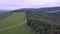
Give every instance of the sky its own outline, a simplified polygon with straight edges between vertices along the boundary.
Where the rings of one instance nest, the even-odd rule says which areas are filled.
[[[0,9],[7,10],[12,10],[24,8],[36,8],[49,7],[53,7],[60,6],[60,0],[0,0]]]

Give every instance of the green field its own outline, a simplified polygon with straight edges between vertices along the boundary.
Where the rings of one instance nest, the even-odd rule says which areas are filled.
[[[19,12],[15,13],[17,12],[14,13],[11,15],[1,20],[0,21],[0,29],[9,27],[23,23],[25,20],[25,13],[21,12]],[[29,27],[25,24],[15,27],[4,30],[2,30],[1,29],[0,34],[32,34],[32,32],[31,32]]]

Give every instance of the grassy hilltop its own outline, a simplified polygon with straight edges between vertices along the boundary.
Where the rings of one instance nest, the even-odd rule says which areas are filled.
[[[1,20],[0,21],[0,29],[5,28],[16,25],[23,23],[25,20],[25,13],[23,12],[15,12],[13,13],[9,16]],[[30,29],[26,24],[23,24],[23,25],[12,28],[5,30],[0,31],[0,34],[31,34]]]

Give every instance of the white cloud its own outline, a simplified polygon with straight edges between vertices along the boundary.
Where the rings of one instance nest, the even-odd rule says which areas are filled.
[[[0,9],[12,9],[25,8],[38,8],[45,7],[49,7],[60,6],[60,1],[59,3],[60,0],[0,0]]]

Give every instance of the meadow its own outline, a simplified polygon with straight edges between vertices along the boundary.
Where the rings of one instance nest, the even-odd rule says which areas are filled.
[[[1,20],[0,21],[0,29],[6,28],[9,27],[23,23],[25,20],[25,16],[26,16],[24,12],[15,12],[13,13],[9,16]],[[7,30],[0,30],[0,34],[32,34],[30,27],[29,27],[25,24],[27,23],[20,25],[16,27],[5,29]]]

